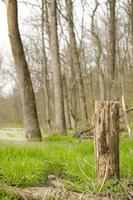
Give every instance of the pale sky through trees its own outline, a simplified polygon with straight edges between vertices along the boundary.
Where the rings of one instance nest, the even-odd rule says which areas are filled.
[[[0,69],[8,70],[12,72],[11,66],[12,68],[12,65],[14,69],[14,65],[12,60],[10,44],[8,34],[7,18],[6,7],[2,1],[0,1],[0,53],[2,56],[2,68]],[[19,12],[18,11],[19,19],[19,25],[22,33],[26,32],[27,31],[26,29],[27,27],[23,25],[25,19],[28,19],[29,16],[31,16],[31,6],[28,6],[22,3],[20,3],[18,4]],[[7,94],[11,92],[14,84],[14,80],[11,80],[11,77],[9,78],[6,77],[5,83],[3,83],[4,85],[3,90],[4,94]],[[2,80],[3,75],[0,72],[0,79]],[[31,3],[31,0],[30,1]],[[8,55],[10,56],[7,56]]]
[[[8,40],[7,35],[7,28],[6,13],[6,8],[4,4],[5,3],[0,2],[0,47],[3,47],[5,42],[6,44],[7,42],[7,38]]]
[[[6,7],[3,2],[0,2],[0,48],[4,48],[3,47],[8,49],[9,44],[8,31],[7,23],[6,12]],[[19,5],[19,19],[23,21],[23,19],[25,19],[29,16],[30,12],[30,8],[28,5],[28,7],[21,3],[17,4]]]
[[[12,60],[10,45],[8,34],[7,20],[6,15],[6,7],[2,1],[0,1],[0,52],[3,56],[3,69],[8,68],[9,71],[10,69],[10,67],[13,66],[13,62],[9,62]],[[32,18],[36,19],[32,16],[34,16],[38,17],[40,14],[37,9],[38,8],[34,8],[30,5],[22,3],[23,1],[24,0],[18,1],[18,6],[19,24],[20,30],[22,37],[23,40],[25,41],[29,34],[33,36],[32,26],[30,24],[30,19],[32,25]],[[81,34],[81,27],[82,11],[81,0],[75,0],[74,3],[74,14],[76,30],[77,30],[76,34],[78,33],[79,37]],[[86,7],[85,10],[84,20],[85,28],[89,29],[90,20],[89,15],[94,8],[94,1],[92,0],[88,0],[90,1],[85,1],[87,2],[89,6]],[[7,81],[7,85],[4,90],[8,92],[9,88],[11,89],[12,82],[11,81]],[[35,3],[38,1],[34,0],[25,0],[25,2]],[[100,0],[101,3],[105,2],[103,1],[105,0]],[[9,55],[10,56],[5,56],[5,55]],[[91,9],[89,8],[90,6],[91,8]],[[90,3],[91,1],[91,5]]]
[[[130,0],[128,1],[120,0],[40,0],[0,0],[0,95],[1,105],[8,105],[12,100],[12,105],[5,111],[6,106],[0,106],[7,122],[12,118],[12,114],[7,121],[6,117],[9,108],[11,110],[11,114],[15,112],[14,116],[21,121],[21,114],[24,109],[18,109],[30,101],[29,97],[33,96],[33,105],[35,101],[34,97],[36,94],[37,108],[43,126],[46,124],[48,128],[59,128],[62,133],[67,129],[73,128],[77,131],[81,124],[85,127],[94,112],[95,101],[118,101],[119,98],[124,106],[122,111],[126,112],[126,105],[132,106],[133,93],[132,90],[133,76],[132,72],[133,64],[133,55],[132,51],[133,47],[133,5]],[[34,90],[30,96],[30,87]],[[28,84],[27,80],[29,80],[29,86],[26,91]],[[0,120],[3,121],[2,114]],[[10,101],[5,102],[6,98]],[[2,2],[6,1],[7,5]],[[13,104],[12,110],[10,108]],[[16,104],[18,107],[16,110]]]
[[[2,1],[0,1],[0,48],[7,48],[5,49],[9,50],[9,45],[8,30],[7,26],[6,11],[6,7]],[[18,0],[18,6],[19,10],[18,15],[19,13],[19,22],[20,30],[21,28],[23,33],[25,30],[25,28],[22,23],[27,19],[33,15],[31,14],[36,14],[37,16],[37,13],[34,13],[34,12],[31,6],[27,5],[26,5],[21,1],[19,2]],[[81,20],[82,14],[81,2],[80,0],[76,0],[75,3],[75,9],[78,20],[79,21]],[[36,0],[28,0],[24,2],[28,2],[32,3],[36,2]],[[90,1],[91,3],[91,0]]]

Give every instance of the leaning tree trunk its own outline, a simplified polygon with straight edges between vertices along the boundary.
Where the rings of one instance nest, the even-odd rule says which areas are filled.
[[[73,60],[73,65],[75,72],[76,75],[78,88],[79,98],[81,113],[82,120],[84,127],[87,123],[88,125],[88,118],[86,106],[86,102],[85,95],[83,79],[82,74],[79,58],[77,47],[77,45],[75,35],[74,29],[73,16],[73,4],[72,0],[66,0],[67,10],[67,16],[68,26],[70,41],[70,48]]]
[[[124,89],[125,89],[124,86],[123,76],[121,74],[121,91],[122,89],[121,93],[122,91],[121,100],[122,106],[124,117],[125,123],[129,137],[132,137],[132,134],[131,129],[129,125],[128,118],[126,110],[125,100]]]
[[[35,99],[35,95],[34,93],[30,75],[27,62],[26,60],[24,51],[23,46],[20,35],[18,23],[18,14],[17,1],[15,0],[8,0],[7,3],[7,10],[8,28],[10,41],[12,52],[14,59],[18,78],[19,82],[19,86],[20,88],[22,101],[23,109],[23,114],[24,126],[27,138],[31,140],[41,140],[41,134],[39,126]]]
[[[96,167],[96,173],[97,181],[100,182],[104,181],[104,180],[116,177],[119,178],[119,125],[118,102],[114,101],[97,101],[95,104],[94,124],[95,138],[95,147]]]

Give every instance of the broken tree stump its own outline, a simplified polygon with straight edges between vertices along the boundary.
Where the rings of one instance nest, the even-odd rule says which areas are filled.
[[[95,104],[95,111],[93,123],[94,123],[95,146],[95,150],[96,168],[96,174],[97,182],[99,183],[103,183],[107,179],[111,179],[115,177],[119,178],[119,103],[116,101],[96,101]]]

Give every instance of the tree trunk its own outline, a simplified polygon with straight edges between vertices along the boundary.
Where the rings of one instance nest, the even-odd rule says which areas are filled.
[[[119,117],[118,106],[118,102],[114,101],[96,101],[95,104],[94,124],[95,140],[95,147],[96,167],[96,174],[97,180],[100,184],[103,180],[109,179],[115,177],[119,178]]]
[[[78,125],[77,127],[78,119],[78,108],[79,102],[78,104],[79,100],[77,90],[78,90],[77,88],[77,84],[76,84],[77,82],[74,68],[73,67],[73,58],[71,52],[70,44],[68,44],[68,53],[67,58],[68,56],[67,63],[67,64],[70,68],[70,73],[69,88],[69,95],[70,109],[71,121],[72,127],[76,132]]]
[[[69,102],[68,93],[67,81],[65,76],[63,76],[63,89],[64,93],[63,91],[64,95],[64,101],[65,115],[66,125],[67,129],[70,129],[68,130],[72,129],[71,123],[70,110]]]
[[[114,93],[116,93],[115,88],[116,90],[116,82],[115,78],[116,72],[115,74],[116,70],[116,19],[115,10],[116,4],[116,0],[109,0],[109,8],[110,12],[109,23],[109,67],[108,71],[109,75],[109,83],[108,94],[109,92],[108,96],[109,100],[114,100],[116,98],[116,94]]]
[[[95,23],[98,24],[97,23],[97,21],[95,22],[95,18],[96,13],[99,6],[99,5],[98,1],[95,1],[95,5],[94,9],[92,13],[91,20],[91,32],[92,36],[95,40],[94,43],[95,41],[94,45],[96,42],[97,48],[96,59],[95,63],[96,61],[97,70],[99,77],[99,79],[100,93],[101,99],[99,100],[104,101],[106,100],[106,92],[105,79],[103,70],[101,64],[102,51],[103,51],[102,48],[102,44],[99,36],[98,29],[97,25],[96,26]]]
[[[106,90],[105,79],[103,71],[99,74],[100,90],[101,101],[105,101],[106,99]]]
[[[130,16],[131,20],[130,24],[131,22],[131,36],[132,50],[132,65],[133,63],[133,0],[131,0],[131,15]]]
[[[130,14],[131,22],[130,23],[131,23],[131,45],[132,45],[132,51],[131,51],[131,66],[132,66],[131,69],[133,69],[133,0],[131,0],[131,14]],[[133,82],[133,78],[132,78],[132,82]],[[133,70],[130,71],[133,72]],[[129,62],[130,63],[130,62]],[[132,76],[133,77],[133,76]]]
[[[43,80],[43,88],[45,101],[46,107],[45,106],[46,110],[46,114],[47,128],[50,129],[51,127],[50,109],[50,105],[49,90],[48,72],[47,59],[45,47],[44,34],[44,22],[45,24],[44,17],[44,0],[42,0],[42,22],[41,27],[42,31],[41,29],[42,35],[42,64]]]
[[[61,74],[61,70],[59,56],[59,48],[57,30],[57,21],[56,4],[56,0],[51,0],[49,6],[50,4],[50,29],[51,43],[50,41],[51,47],[51,53],[53,70],[53,74],[54,90],[55,111],[55,117],[57,129],[62,133],[65,133],[66,131],[65,118],[64,107],[63,92],[63,88]]]
[[[34,93],[30,75],[27,62],[26,60],[24,51],[20,35],[18,24],[18,16],[17,1],[15,0],[8,0],[7,3],[7,9],[8,27],[9,35],[11,46],[12,52],[14,59],[17,73],[18,77],[21,94],[23,109],[23,114],[24,126],[27,138],[30,140],[41,140],[41,134],[39,126],[35,99],[35,95]]]
[[[78,86],[79,97],[80,103],[81,113],[82,121],[84,125],[88,124],[88,119],[86,105],[85,96],[83,80],[82,75],[81,69],[77,47],[75,36],[74,30],[73,19],[73,5],[72,0],[66,0],[67,8],[67,12],[68,12],[67,16],[68,24],[69,33],[70,41],[70,46],[73,59],[73,64],[76,75]]]
[[[129,137],[132,137],[132,134],[131,129],[129,125],[128,118],[126,110],[125,100],[124,89],[123,77],[121,74],[121,88],[122,92],[121,90],[122,93],[121,98],[122,106],[124,117],[125,123]]]
[[[90,83],[90,89],[91,95],[92,105],[93,109],[92,107],[94,113],[94,109],[95,105],[94,107],[95,102],[95,99],[93,87],[93,74],[91,70],[92,70],[92,68],[90,65],[90,71],[89,75]]]

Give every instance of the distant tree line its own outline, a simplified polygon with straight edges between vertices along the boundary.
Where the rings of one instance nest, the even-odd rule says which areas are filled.
[[[57,130],[61,134],[66,134],[67,130],[72,129],[78,130],[80,128],[91,127],[91,120],[94,110],[94,100],[109,101],[115,100],[120,102],[121,110],[124,114],[122,120],[125,124],[129,134],[131,136],[132,116],[131,112],[128,116],[126,112],[127,107],[133,106],[133,0],[125,1],[110,0],[102,1],[79,1],[81,20],[77,15],[77,6],[75,1],[69,0],[62,1],[50,0],[39,0],[32,4],[29,0],[23,0],[23,4],[27,5],[33,9],[35,14],[30,18],[26,19],[25,23],[32,29],[26,36],[21,35],[19,28],[17,0],[6,0],[9,37],[16,70],[13,74],[17,74],[16,85],[11,95],[4,97],[1,92],[0,101],[0,123],[16,122],[21,124],[23,120],[28,139],[41,139],[40,125],[44,130]]]

